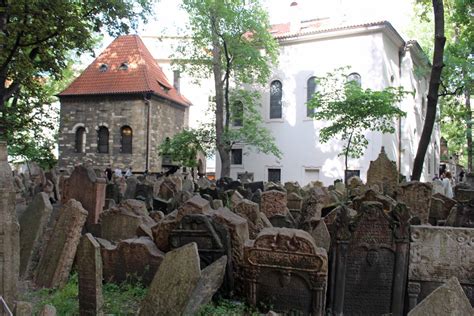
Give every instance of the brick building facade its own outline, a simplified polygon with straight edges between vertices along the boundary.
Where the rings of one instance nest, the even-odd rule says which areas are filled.
[[[104,51],[66,90],[59,94],[61,104],[59,142],[59,166],[64,169],[79,164],[89,162],[95,166],[104,167],[108,166],[126,168],[130,166],[137,172],[149,171],[154,172],[161,171],[161,158],[158,154],[158,147],[166,138],[172,136],[188,125],[190,102],[180,94],[178,90],[170,84],[160,67],[155,61],[139,37],[135,35],[120,36],[107,47]]]

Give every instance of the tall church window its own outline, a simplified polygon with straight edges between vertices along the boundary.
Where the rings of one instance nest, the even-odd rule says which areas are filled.
[[[121,152],[124,153],[131,154],[132,152],[132,140],[133,136],[132,129],[128,126],[123,126],[121,129]]]
[[[100,126],[98,130],[98,152],[101,153],[108,153],[109,151],[109,132],[108,128],[104,126]]]
[[[282,118],[282,84],[280,81],[276,80],[272,82],[271,81],[270,90],[270,119],[273,119]]]
[[[316,78],[317,77],[313,76],[309,78],[307,82],[307,102],[309,102],[316,91]],[[311,117],[314,113],[315,109],[314,108],[310,108],[307,104],[307,117]]]
[[[85,133],[86,131],[84,127],[81,127],[77,128],[75,136],[75,152],[78,153],[84,153],[85,151]]]

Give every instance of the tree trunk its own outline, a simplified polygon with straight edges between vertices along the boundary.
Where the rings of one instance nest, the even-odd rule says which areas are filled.
[[[218,37],[215,35],[213,39],[212,61],[215,87],[216,107],[215,113],[216,117],[215,125],[216,129],[216,147],[220,157],[221,165],[221,171],[219,177],[226,177],[230,176],[230,156],[229,149],[224,138],[224,108],[223,79],[222,81],[223,75],[221,59],[221,54],[222,54]]]
[[[441,74],[443,66],[443,61],[444,47],[446,39],[444,35],[444,8],[442,0],[432,0],[434,12],[435,37],[434,42],[434,48],[433,61],[429,86],[427,107],[425,120],[414,163],[411,179],[413,181],[419,181],[421,177],[425,157],[428,146],[431,140],[431,136],[436,117],[438,96]]]
[[[470,93],[470,89],[467,87],[465,91],[465,98],[466,120],[466,125],[467,129],[466,133],[467,145],[467,167],[469,172],[473,171],[472,167],[473,163],[473,158],[472,137],[472,113],[470,101],[471,94]]]

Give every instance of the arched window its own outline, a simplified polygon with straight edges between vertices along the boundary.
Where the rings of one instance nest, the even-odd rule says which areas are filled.
[[[132,140],[133,136],[132,129],[128,126],[123,126],[121,129],[121,152],[124,153],[131,154],[132,152]]]
[[[233,118],[233,126],[239,127],[243,126],[243,103],[240,101],[236,101],[233,105],[233,112],[232,110]]]
[[[360,74],[354,72],[354,73],[349,74],[347,77],[347,82],[353,82],[358,85],[357,86],[361,87],[361,78]]]
[[[84,127],[78,127],[76,131],[75,138],[75,152],[78,153],[84,153],[85,151],[85,133],[86,131]]]
[[[98,130],[98,152],[101,153],[108,153],[109,151],[109,133],[108,128],[104,126],[100,126]]]
[[[311,101],[310,100],[315,92],[316,92],[316,78],[317,77],[313,76],[309,78],[307,82],[307,101]],[[310,117],[314,114],[314,108],[309,108],[309,106],[307,106],[307,116]]]
[[[270,119],[282,118],[282,84],[280,81],[276,80],[271,82],[270,91]]]

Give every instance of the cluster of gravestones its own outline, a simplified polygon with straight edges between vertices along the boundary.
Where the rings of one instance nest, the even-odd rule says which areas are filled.
[[[62,287],[66,282],[74,262],[79,272],[79,295],[81,314],[102,313],[102,282],[123,282],[133,278],[150,287],[140,311],[140,315],[177,314],[193,314],[213,297],[242,298],[259,309],[306,315],[384,315],[426,315],[427,311],[451,309],[471,313],[474,300],[474,188],[469,181],[455,189],[456,195],[454,200],[433,192],[432,184],[418,182],[398,183],[398,170],[382,151],[379,158],[371,163],[365,184],[355,176],[345,185],[339,182],[327,188],[317,181],[302,188],[292,181],[284,184],[232,180],[228,178],[213,181],[203,178],[193,181],[180,174],[159,178],[148,176],[114,178],[110,183],[101,177],[101,172],[82,166],[77,167],[57,185],[57,197],[61,202],[53,208],[48,193],[38,192],[19,216],[20,228],[20,275],[42,287]]]

